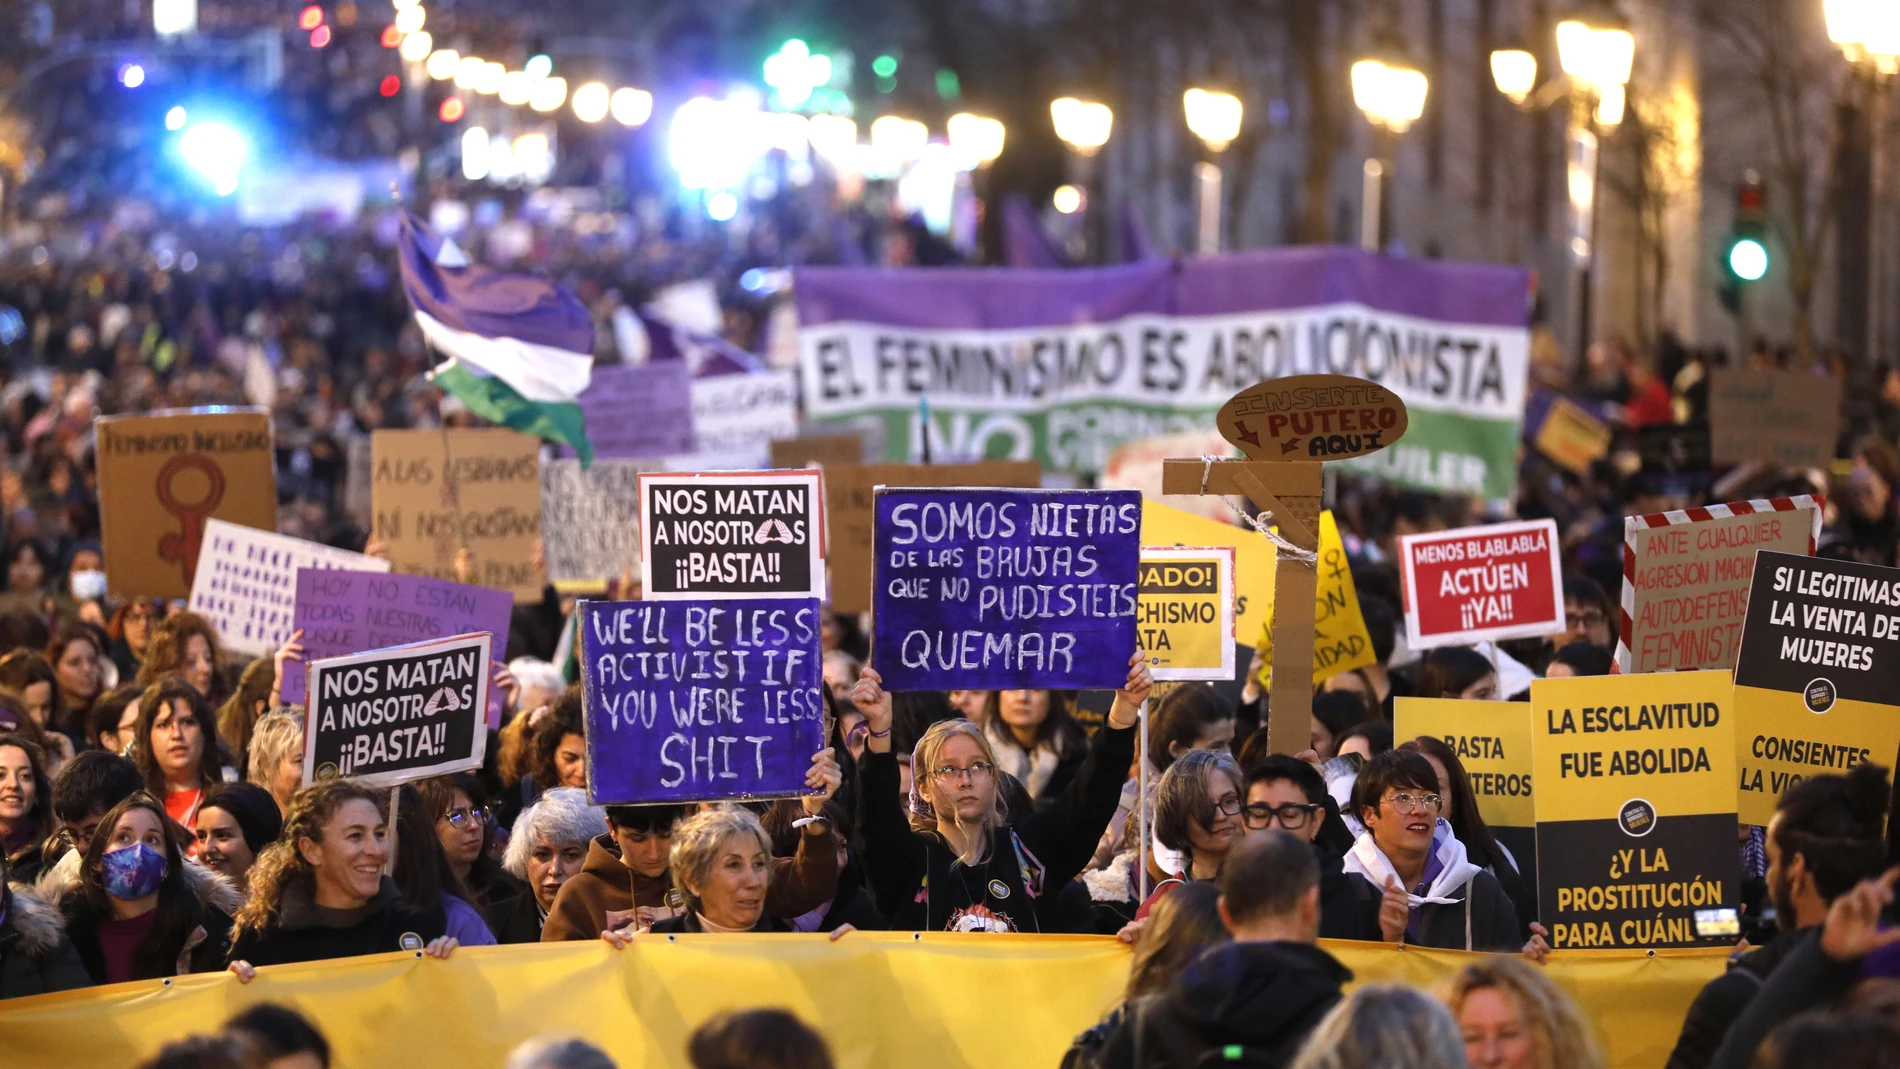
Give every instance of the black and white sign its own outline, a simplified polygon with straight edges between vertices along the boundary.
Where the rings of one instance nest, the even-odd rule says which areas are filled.
[[[783,472],[681,473],[644,474],[638,477],[642,575],[645,599],[756,599],[825,596],[822,481],[815,469]]]
[[[415,779],[480,768],[487,747],[486,716],[492,634],[479,632],[315,661],[309,665],[303,784],[307,785],[341,775],[371,786],[391,786]]]
[[[1735,685],[1800,694],[1815,713],[1832,707],[1836,699],[1886,705],[1895,703],[1900,692],[1900,569],[1762,550],[1757,556],[1735,671]]]

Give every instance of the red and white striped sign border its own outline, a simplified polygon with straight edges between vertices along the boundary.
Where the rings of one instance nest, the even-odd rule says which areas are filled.
[[[1816,551],[1821,530],[1825,498],[1818,495],[1796,496],[1733,502],[1651,514],[1625,517],[1625,543],[1623,553],[1623,579],[1620,603],[1620,627],[1613,671],[1624,674],[1630,671],[1633,657],[1630,646],[1633,630],[1635,555],[1638,533],[1666,526],[1688,524],[1764,512],[1791,511],[1807,508],[1814,509],[1808,549],[1810,556]]]

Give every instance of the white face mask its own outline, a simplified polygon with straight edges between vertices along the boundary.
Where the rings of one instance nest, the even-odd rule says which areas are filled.
[[[70,588],[74,598],[81,601],[101,599],[107,594],[107,576],[102,570],[82,570],[70,573]]]

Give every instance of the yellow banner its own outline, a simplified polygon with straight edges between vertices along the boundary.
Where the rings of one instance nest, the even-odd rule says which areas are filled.
[[[1318,543],[1319,569],[1315,610],[1314,683],[1318,684],[1333,676],[1375,663],[1376,659],[1360,608],[1346,553],[1331,510],[1321,513]],[[1263,625],[1257,645],[1261,655],[1260,683],[1265,687],[1271,688],[1272,640],[1271,629]]]
[[[1275,559],[1273,547],[1260,535],[1232,524],[1215,521],[1183,511],[1150,498],[1143,503],[1142,542],[1143,546],[1232,547],[1236,550],[1235,583],[1236,635],[1252,635],[1270,618],[1273,599],[1273,578]]]
[[[646,937],[618,953],[596,942],[461,949],[445,963],[403,953],[264,969],[250,986],[220,972],[0,1002],[0,1044],[7,1069],[131,1069],[169,1041],[214,1029],[230,1015],[261,1001],[281,1002],[311,1017],[333,1045],[333,1064],[358,1069],[500,1065],[513,1045],[537,1035],[568,1034],[599,1044],[625,1069],[684,1066],[686,1038],[704,1018],[731,1009],[771,1006],[788,1008],[827,1036],[839,1069],[965,1069],[970,1066],[1056,1066],[1073,1038],[1116,1003],[1125,984],[1130,951],[1108,937],[856,933],[835,944],[807,935]],[[1667,1060],[1690,1000],[1725,965],[1723,952],[1663,951],[1655,955],[1601,952],[1554,953],[1546,972],[1582,1005],[1617,1069],[1648,1069]],[[1475,954],[1328,941],[1325,945],[1363,982],[1398,982],[1431,989]]]
[[[1147,655],[1156,680],[1232,680],[1235,675],[1233,591],[1235,554],[1233,547],[1200,548],[1143,547],[1138,574],[1138,646]]]
[[[1395,738],[1401,742],[1426,735],[1441,739],[1456,753],[1468,774],[1481,817],[1489,827],[1534,827],[1533,799],[1532,710],[1528,703],[1399,697],[1395,701]]]
[[[1705,671],[1540,679],[1532,683],[1534,771],[1539,787],[1537,822],[1618,819],[1620,806],[1638,794],[1662,816],[1730,813],[1734,804],[1724,781],[1734,773],[1736,740],[1732,708],[1733,688],[1729,671]]]
[[[1900,710],[1893,706],[1839,698],[1821,715],[1809,709],[1805,694],[1736,685],[1734,695],[1739,774],[1738,815],[1742,823],[1767,826],[1780,796],[1792,784],[1816,774],[1844,774],[1855,765],[1870,761],[1890,766],[1900,745]]]

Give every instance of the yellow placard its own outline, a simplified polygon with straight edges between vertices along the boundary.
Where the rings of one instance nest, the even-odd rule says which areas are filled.
[[[1142,538],[1144,546],[1233,547],[1236,555],[1235,581],[1236,635],[1252,635],[1270,618],[1273,593],[1274,551],[1270,543],[1256,533],[1231,524],[1207,519],[1148,498],[1143,502]]]
[[[1533,800],[1532,711],[1528,703],[1400,697],[1394,703],[1395,738],[1401,742],[1425,735],[1440,739],[1457,754],[1470,779],[1480,815],[1489,827],[1531,828],[1534,824]]]
[[[1138,573],[1138,640],[1156,680],[1233,680],[1235,671],[1233,594],[1235,550],[1231,547],[1143,547]]]
[[[1550,928],[1554,948],[1637,948],[1732,944],[1734,936],[1697,913],[1739,906],[1739,856],[1736,844],[1735,791],[1728,788],[1736,773],[1733,687],[1729,672],[1716,670],[1536,680],[1531,691],[1540,920]]]
[[[682,1067],[690,1032],[714,1013],[762,1006],[785,1007],[823,1034],[839,1067],[905,1066],[909,1069],[1056,1065],[1076,1035],[1122,999],[1132,954],[1112,937],[882,933],[858,932],[833,943],[818,935],[696,935],[644,938],[617,952],[598,941],[459,948],[446,962],[402,952],[260,969],[251,985],[219,973],[120,984],[0,1002],[6,1069],[131,1069],[171,1041],[217,1030],[228,1017],[260,1002],[280,1003],[308,1016],[331,1044],[334,1064],[360,1069],[502,1065],[513,1046],[534,1036],[571,1035],[598,1045],[623,1069]],[[1614,1069],[1647,1069],[1666,1061],[1692,999],[1725,965],[1725,951],[1554,953],[1543,971],[1578,1003]],[[1352,971],[1355,984],[1398,983],[1430,990],[1482,954],[1326,940],[1320,946]],[[981,974],[989,1008],[979,1017],[967,1013],[970,968]]]
[[[1824,715],[1811,712],[1803,694],[1738,685],[1734,689],[1738,775],[1738,816],[1742,823],[1767,826],[1784,791],[1795,782],[1816,774],[1844,774],[1855,765],[1871,761],[1891,767],[1900,748],[1900,708],[1838,697]]]
[[[1607,455],[1612,441],[1612,432],[1602,421],[1567,399],[1557,398],[1552,403],[1545,420],[1537,432],[1534,444],[1538,451],[1567,469],[1580,475],[1587,473],[1591,464]]]
[[[1315,612],[1314,681],[1316,685],[1333,676],[1377,662],[1359,604],[1346,552],[1331,510],[1321,513],[1318,543],[1318,581]],[[1272,641],[1270,625],[1263,625],[1256,644],[1261,654],[1259,676],[1262,687],[1271,687]],[[1271,570],[1269,574],[1268,600],[1271,605]]]

